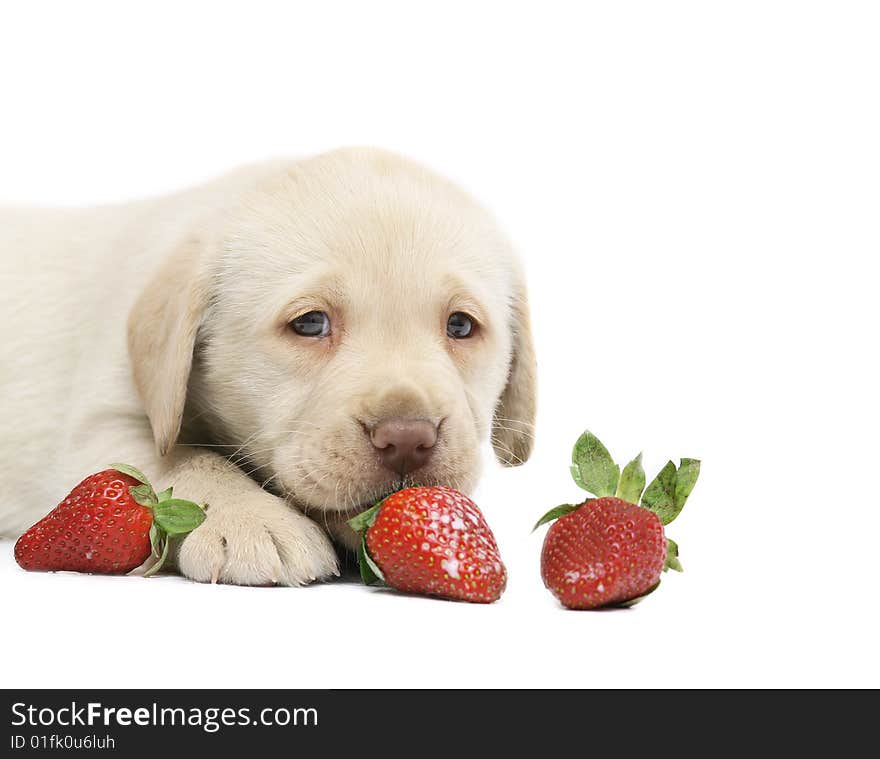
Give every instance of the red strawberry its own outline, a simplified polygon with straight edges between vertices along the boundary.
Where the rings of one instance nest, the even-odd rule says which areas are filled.
[[[567,608],[590,609],[611,605],[633,604],[659,586],[661,572],[671,568],[681,572],[677,544],[665,537],[664,527],[679,514],[698,477],[700,461],[682,458],[679,469],[670,461],[646,489],[640,454],[621,471],[599,440],[587,430],[575,445],[571,470],[577,484],[598,496],[579,505],[563,505],[548,512],[535,527],[558,518],[548,532],[542,549],[541,570],[545,585]]]
[[[105,574],[121,574],[129,572],[145,562],[152,552],[158,561],[145,574],[153,574],[161,567],[167,555],[169,538],[190,532],[204,520],[204,511],[193,502],[172,498],[171,487],[157,495],[144,475],[132,466],[117,464],[112,468],[90,476],[81,482],[55,509],[20,536],[15,545],[14,558],[23,569],[38,571],[58,571],[65,570]]]
[[[588,500],[555,522],[548,532],[544,542],[541,559],[542,577],[547,588],[568,608],[589,609],[630,600],[646,594],[658,582],[666,560],[667,548],[662,525],[658,517],[648,510],[613,497]]]
[[[481,603],[492,603],[500,597],[506,587],[506,572],[493,535],[477,506],[466,495],[447,487],[411,487],[397,492],[348,522],[363,538],[359,554],[362,577],[367,584],[383,581],[397,590]]]

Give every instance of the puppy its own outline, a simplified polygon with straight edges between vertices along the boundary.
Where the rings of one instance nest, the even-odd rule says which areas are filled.
[[[447,484],[468,492],[478,480],[481,442],[490,437],[497,457],[506,465],[520,464],[530,456],[535,408],[535,365],[523,277],[511,247],[488,214],[463,192],[427,169],[392,154],[371,149],[345,149],[297,162],[271,162],[242,169],[211,183],[173,196],[87,210],[0,209],[0,412],[5,425],[0,444],[0,534],[12,538],[46,513],[79,479],[116,461],[130,462],[182,496],[206,504],[207,520],[181,543],[177,558],[179,570],[193,580],[251,585],[300,585],[337,574],[337,557],[331,539],[354,545],[346,519],[406,482]]]

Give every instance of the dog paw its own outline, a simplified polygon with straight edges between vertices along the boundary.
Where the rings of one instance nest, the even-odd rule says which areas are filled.
[[[329,538],[318,525],[277,498],[268,495],[258,503],[234,506],[211,505],[203,524],[186,537],[180,547],[177,559],[178,567],[183,575],[195,581],[257,586],[274,585],[300,586],[339,574],[337,556]]]

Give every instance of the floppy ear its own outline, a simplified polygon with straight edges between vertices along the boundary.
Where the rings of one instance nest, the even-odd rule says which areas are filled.
[[[491,439],[497,459],[506,466],[519,466],[529,459],[534,440],[534,426],[536,415],[536,379],[537,369],[530,324],[529,309],[524,285],[520,284],[512,305],[513,352],[506,386],[499,400],[494,413]]]
[[[148,284],[131,311],[128,321],[128,345],[134,380],[150,422],[158,451],[163,456],[174,446],[180,432],[196,337],[208,300],[204,271],[204,246],[198,239],[190,239],[178,246]]]

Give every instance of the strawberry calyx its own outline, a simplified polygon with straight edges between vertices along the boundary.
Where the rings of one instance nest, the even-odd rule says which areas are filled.
[[[673,521],[681,511],[697,480],[700,469],[700,461],[696,459],[682,458],[678,467],[669,460],[654,480],[645,487],[645,476],[641,453],[620,470],[605,446],[588,429],[580,436],[573,449],[570,470],[577,485],[597,497],[613,496],[648,509],[656,514],[664,526]]]
[[[641,452],[621,470],[599,439],[587,429],[578,439],[573,449],[570,470],[576,485],[599,498],[612,496],[647,509],[655,513],[664,527],[673,521],[681,512],[696,483],[700,470],[700,460],[682,457],[678,467],[670,460],[647,486]],[[565,504],[552,509],[539,519],[532,531],[571,512],[593,499],[588,499],[579,505]],[[683,571],[676,542],[667,537],[667,555],[663,570]],[[656,586],[627,604],[634,603],[655,590]]]
[[[373,506],[349,520],[348,524],[361,538],[358,547],[357,553],[360,576],[365,585],[377,585],[384,584],[384,576],[382,572],[370,556],[366,544],[366,533],[375,522],[382,506],[387,499],[383,498]]]
[[[171,538],[179,537],[190,532],[201,524],[205,519],[204,509],[195,502],[173,497],[173,487],[166,488],[157,494],[147,477],[138,468],[125,464],[112,464],[111,468],[137,480],[141,484],[129,487],[129,491],[136,502],[140,505],[151,510],[153,518],[149,533],[152,553],[155,560],[143,576],[152,576],[163,566],[167,558]]]

